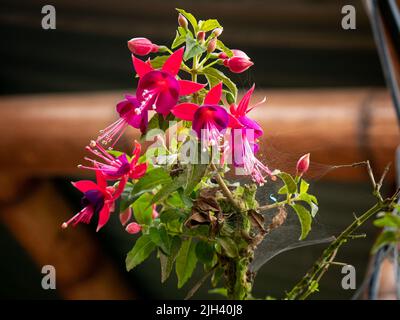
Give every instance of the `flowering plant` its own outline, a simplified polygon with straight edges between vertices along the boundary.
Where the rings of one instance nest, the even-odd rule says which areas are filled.
[[[268,166],[258,159],[259,139],[264,133],[262,128],[251,116],[251,110],[266,100],[254,104],[250,103],[254,85],[239,100],[237,86],[224,72],[242,73],[254,64],[242,50],[230,49],[220,40],[223,29],[216,19],[198,20],[191,14],[178,8],[178,30],[170,48],[166,46],[154,44],[146,38],[134,38],[127,43],[132,55],[133,66],[138,79],[136,93],[128,93],[116,107],[119,119],[101,131],[99,136],[86,147],[92,158],[84,158],[91,164],[79,167],[96,172],[97,182],[81,181],[72,183],[83,195],[83,209],[68,221],[61,224],[63,228],[80,223],[89,223],[94,216],[98,219],[97,232],[105,226],[118,201],[119,219],[129,234],[140,234],[126,258],[126,267],[129,272],[155,252],[161,263],[161,282],[167,281],[175,265],[179,289],[189,280],[197,264],[203,265],[205,276],[189,293],[190,297],[209,275],[213,287],[220,287],[217,291],[232,299],[247,299],[252,297],[251,292],[255,274],[250,267],[256,248],[271,230],[278,228],[284,223],[288,214],[297,215],[301,227],[297,236],[301,241],[307,238],[318,210],[318,202],[315,196],[309,193],[309,184],[303,179],[310,166],[310,155],[306,154],[299,159],[293,175]],[[118,151],[114,148],[128,125],[141,131],[141,141],[153,142],[143,155],[141,143],[135,141],[132,155]],[[269,204],[259,204],[255,196],[262,185],[270,183],[281,184],[276,198]],[[303,289],[315,290],[315,282],[301,283]],[[272,220],[267,223],[264,213],[270,210],[274,212]],[[160,54],[146,60],[139,58],[150,54]],[[297,288],[289,298],[296,298]]]

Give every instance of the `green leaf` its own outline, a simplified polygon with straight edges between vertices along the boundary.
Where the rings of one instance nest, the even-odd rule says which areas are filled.
[[[283,172],[277,174],[287,187],[289,193],[291,194],[296,193],[297,189],[297,186],[294,180],[290,174]]]
[[[143,190],[151,190],[160,185],[169,184],[172,180],[170,176],[166,170],[162,167],[158,167],[146,172],[146,174],[141,178],[138,181],[134,186],[132,192],[134,194],[139,192]]]
[[[175,268],[178,279],[178,288],[181,288],[188,280],[191,276],[196,266],[197,262],[196,251],[195,253],[196,244],[190,239],[183,242],[176,259],[176,268]]]
[[[161,251],[159,256],[160,260],[161,268],[161,282],[163,283],[168,279],[170,275],[175,261],[178,253],[181,246],[181,240],[178,236],[174,236],[172,239],[171,244],[170,255],[168,256],[162,252]]]
[[[107,154],[108,153],[113,156],[116,157],[118,157],[122,155],[123,154],[125,153],[117,150],[107,150]],[[129,158],[127,154],[126,156]]]
[[[161,225],[158,229],[155,227],[151,227],[149,230],[149,234],[151,239],[166,255],[170,255],[171,244],[171,240],[166,230],[165,226]]]
[[[228,296],[227,289],[225,288],[214,288],[216,289],[212,289],[207,292],[210,294],[218,294],[223,296],[226,297]]]
[[[186,175],[180,175],[169,183],[162,186],[162,187],[154,196],[150,203],[151,204],[157,203],[162,200],[166,198],[183,186],[186,184]]]
[[[399,240],[397,234],[396,236],[396,232],[392,230],[387,230],[383,232],[379,235],[379,236],[375,242],[374,247],[373,245],[372,252],[373,254],[377,252],[380,247],[387,244],[395,243]]]
[[[203,72],[207,78],[207,76],[209,76],[213,77],[223,82],[223,83],[230,91],[234,96],[235,100],[237,99],[237,95],[238,91],[236,86],[234,82],[228,78],[225,74],[217,69],[210,67],[208,67],[203,70]]]
[[[313,200],[314,200],[313,198],[317,199],[313,196],[306,193],[302,193],[297,196],[299,200],[306,202],[310,207],[312,217],[315,217],[316,213],[317,213],[319,208],[318,207]]]
[[[300,240],[304,240],[307,236],[311,229],[312,218],[310,213],[306,208],[301,205],[297,204],[292,204],[291,206],[295,211],[296,212],[300,222],[301,226],[301,235],[299,239]]]
[[[201,30],[207,32],[212,30],[216,28],[220,28],[221,26],[218,21],[219,20],[213,19],[209,19],[205,21],[201,21],[199,24],[199,30]]]
[[[400,228],[400,216],[394,215],[391,213],[387,214],[386,214],[382,217],[374,221],[374,225],[378,227],[385,227]]]
[[[195,56],[199,55],[206,51],[206,48],[201,45],[194,39],[189,35],[186,36],[186,41],[185,52],[183,58],[185,61],[190,59],[194,57]]]
[[[182,9],[177,9],[179,8],[175,9],[185,17],[187,18],[187,19],[191,24],[195,32],[196,34],[198,30],[198,24],[196,18],[190,13],[189,13]]]
[[[134,246],[131,250],[127,255],[126,260],[126,267],[127,271],[129,271],[144,261],[152,252],[155,248],[156,247],[154,243],[152,241],[149,235],[142,235],[141,237],[137,239]]]
[[[288,192],[287,186],[286,185],[282,186],[278,191],[278,194],[287,194]]]
[[[136,220],[139,224],[143,224],[150,225],[152,222],[152,207],[149,205],[152,198],[152,195],[148,193],[145,193],[139,197],[131,206],[132,207],[134,216]]]
[[[227,256],[233,258],[237,257],[239,254],[238,249],[236,244],[231,238],[227,237],[218,237],[220,238],[216,238],[217,242],[219,243],[226,253]]]
[[[168,114],[168,116],[164,118],[164,116],[158,113],[157,113],[153,115],[148,124],[147,132],[148,132],[154,129],[159,129],[163,131],[166,131],[169,127],[169,122],[172,121],[176,121],[176,119],[174,115],[172,113]],[[147,135],[143,135],[142,137],[145,136]]]
[[[213,245],[208,243],[204,241],[201,241],[197,243],[196,248],[196,253],[197,259],[201,262],[205,264],[208,264],[212,262],[214,255],[215,250],[214,249]]]
[[[233,52],[228,48],[225,46],[221,40],[217,40],[217,49],[218,49],[223,52],[227,54],[229,58],[233,56]]]
[[[300,194],[307,193],[308,189],[309,189],[309,185],[306,181],[302,179],[300,185]]]
[[[168,58],[169,58],[169,55],[161,55],[163,56],[158,56],[153,59],[150,61],[151,65],[154,69],[160,69]],[[183,43],[185,41],[184,39]]]
[[[187,181],[184,194],[186,195],[190,195],[191,193],[200,182],[202,179],[209,165],[205,164],[197,163],[199,164],[188,164],[188,170]]]

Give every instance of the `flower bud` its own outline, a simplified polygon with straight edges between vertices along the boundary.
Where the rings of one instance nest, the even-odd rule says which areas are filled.
[[[137,223],[135,222],[131,222],[133,223],[128,224],[125,230],[129,233],[132,234],[136,234],[141,231],[142,227]]]
[[[207,52],[210,53],[214,52],[216,48],[217,44],[217,38],[214,38],[210,40],[207,46]]]
[[[228,55],[224,52],[220,52],[222,53],[219,53],[218,57],[219,59],[223,59],[223,60],[228,58]]]
[[[179,26],[185,29],[187,29],[188,25],[188,22],[186,18],[180,13],[179,12],[178,18],[178,22]]]
[[[199,31],[196,36],[197,40],[201,43],[204,42],[205,38],[205,32],[203,31]]]
[[[226,100],[229,105],[231,105],[235,103],[235,100],[233,94],[231,92],[227,92],[225,96]]]
[[[153,204],[152,209],[152,219],[155,219],[159,217],[159,214],[156,208],[156,204]]]
[[[241,73],[245,71],[253,65],[254,63],[248,59],[247,59],[243,57],[235,56],[233,57],[228,59],[224,61],[224,65],[226,65],[232,73]]]
[[[212,33],[214,36],[214,37],[218,37],[222,34],[223,30],[223,28],[217,28],[215,29],[214,29]]]
[[[296,174],[299,176],[301,176],[308,171],[309,166],[310,162],[310,155],[309,153],[304,155],[298,160],[296,167]]]
[[[240,50],[236,49],[232,49],[233,56],[238,57],[240,57],[250,60],[250,57],[244,52]]]
[[[158,50],[158,46],[152,43],[149,39],[145,38],[134,38],[128,41],[128,47],[130,51],[134,54],[141,56],[147,55],[152,52],[157,52]]]

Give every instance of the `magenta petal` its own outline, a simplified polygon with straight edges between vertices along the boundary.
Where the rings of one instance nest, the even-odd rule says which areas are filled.
[[[190,81],[186,80],[178,80],[180,88],[180,92],[178,93],[182,96],[183,95],[188,95],[198,91],[205,87],[205,85]]]
[[[212,124],[217,130],[221,132],[223,130],[227,128],[229,121],[229,116],[227,111],[222,107],[218,105],[205,105],[198,108],[194,115],[192,126],[193,130],[197,133],[200,138],[201,136],[201,130],[207,128],[207,124]]]
[[[243,117],[239,117],[238,119],[243,125],[246,129],[250,129],[254,130],[254,138],[256,139],[263,135],[263,130],[261,126],[255,121],[245,116],[241,116]]]
[[[172,114],[178,118],[187,121],[192,121],[194,117],[194,114],[199,107],[198,105],[191,103],[183,103],[175,106],[171,111]]]
[[[231,128],[235,129],[242,128],[243,126],[238,120],[238,119],[230,114],[229,115],[229,122],[228,126]]]
[[[98,189],[100,189],[105,190],[107,186],[107,182],[104,176],[100,170],[96,171],[96,177]]]
[[[136,72],[140,78],[142,77],[149,72],[154,70],[149,64],[137,58],[133,55],[132,56],[133,64]]]
[[[220,83],[211,88],[209,92],[207,94],[204,100],[204,105],[211,104],[218,104],[221,99],[222,93],[222,82],[220,82]]]
[[[175,77],[178,74],[182,61],[184,50],[184,46],[173,53],[165,62],[161,70],[167,72]]]
[[[93,181],[87,180],[80,180],[82,181],[72,182],[72,184],[73,186],[83,193],[84,193],[90,190],[97,189],[98,189],[98,187]]]

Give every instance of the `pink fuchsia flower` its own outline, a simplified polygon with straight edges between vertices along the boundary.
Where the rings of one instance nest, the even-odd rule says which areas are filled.
[[[168,115],[170,111],[176,104],[180,96],[188,95],[196,92],[203,88],[205,85],[186,80],[177,80],[176,77],[180,69],[184,52],[184,48],[180,48],[171,55],[165,62],[160,70],[154,70],[151,65],[133,56],[133,64],[137,73],[140,78],[136,94],[137,99],[140,103],[139,107],[134,110],[138,114],[143,114],[141,113],[152,109],[164,116]]]
[[[302,175],[308,171],[310,163],[310,153],[303,155],[298,161],[296,167],[296,174],[301,177]]]
[[[233,165],[238,168],[243,168],[246,175],[251,175],[252,179],[258,184],[262,184],[266,181],[264,176],[269,175],[273,180],[272,172],[269,168],[256,158],[255,154],[259,151],[258,138],[263,135],[263,131],[260,125],[255,121],[246,116],[247,114],[258,105],[265,102],[265,98],[254,106],[249,106],[251,96],[254,91],[255,86],[253,85],[243,97],[236,107],[233,103],[230,108],[230,117],[229,126],[233,131],[231,142],[232,149]]]
[[[128,41],[128,47],[130,51],[134,54],[141,56],[147,55],[150,53],[154,52],[158,52],[159,48],[158,46],[152,43],[149,39],[141,37],[137,38],[132,38],[132,39]]]
[[[96,171],[97,183],[88,180],[84,180],[76,182],[72,182],[73,186],[83,193],[82,203],[83,209],[66,222],[62,223],[62,228],[65,229],[71,224],[75,226],[79,223],[89,224],[95,214],[99,216],[98,223],[96,231],[99,231],[108,221],[111,213],[114,209],[114,205],[115,201],[122,193],[126,183],[126,179],[121,180],[118,185],[117,189],[111,186],[108,186],[105,178],[101,171]]]
[[[92,141],[86,149],[104,161],[102,162],[85,157],[85,160],[90,161],[93,165],[93,167],[79,165],[78,167],[91,170],[100,171],[107,180],[117,180],[126,177],[132,179],[139,179],[146,173],[147,167],[147,163],[138,164],[141,150],[141,145],[135,140],[135,146],[132,157],[130,161],[125,153],[118,156],[114,156],[108,152],[98,143]]]
[[[240,50],[234,49],[232,50],[233,54],[233,57],[224,59],[224,65],[229,68],[230,71],[234,73],[241,73],[245,71],[249,68],[254,64],[247,55],[247,54]]]
[[[188,121],[192,121],[192,129],[196,132],[198,137],[207,145],[218,145],[219,141],[222,137],[222,132],[227,128],[229,121],[229,116],[227,110],[218,104],[221,99],[222,91],[222,82],[211,88],[211,89],[205,97],[203,104],[201,106],[191,103],[184,103],[176,105],[171,111],[177,118]]]

